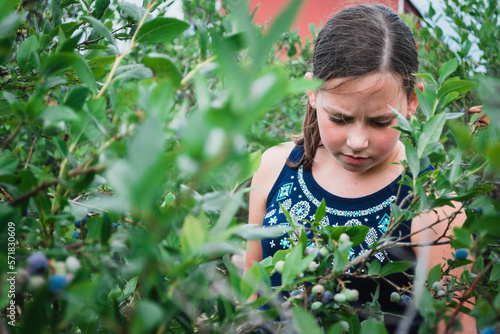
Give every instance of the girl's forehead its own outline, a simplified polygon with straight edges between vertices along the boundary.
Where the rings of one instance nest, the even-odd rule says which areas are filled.
[[[354,78],[350,77],[342,78],[334,78],[325,82],[321,89],[323,91],[327,91],[336,94],[372,94],[381,91],[391,91],[397,93],[399,91],[403,90],[401,78],[397,75],[389,72],[377,72],[375,73],[369,74],[359,77]]]

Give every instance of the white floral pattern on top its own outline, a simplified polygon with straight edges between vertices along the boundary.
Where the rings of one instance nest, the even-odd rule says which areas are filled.
[[[396,196],[392,194],[388,199],[377,205],[370,208],[364,210],[348,211],[340,210],[328,207],[326,207],[326,212],[334,215],[348,217],[356,217],[365,216],[382,210],[387,207],[392,203],[396,201]],[[321,201],[316,198],[309,190],[304,180],[303,170],[303,166],[301,165],[298,170],[298,178],[299,184],[303,192],[307,199],[311,202],[318,208],[321,203]]]

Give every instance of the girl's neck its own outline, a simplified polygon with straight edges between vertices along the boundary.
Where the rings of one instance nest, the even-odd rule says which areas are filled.
[[[356,173],[345,170],[333,156],[323,147],[318,148],[312,168],[312,174],[315,180],[322,188],[335,195],[343,197],[354,198],[366,196],[384,188],[393,181],[403,172],[403,168],[399,163],[400,160],[405,159],[404,145],[399,141],[389,156],[377,165],[364,172]]]

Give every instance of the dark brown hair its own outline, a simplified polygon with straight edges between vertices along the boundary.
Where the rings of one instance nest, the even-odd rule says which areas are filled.
[[[368,6],[364,4],[343,9],[328,20],[320,32],[315,45],[313,60],[313,75],[324,82],[336,78],[346,78],[345,83],[376,72],[388,72],[396,75],[401,79],[402,87],[410,98],[415,82],[413,74],[418,72],[418,53],[412,32],[403,20],[393,11],[383,5]],[[308,102],[301,135],[297,136],[295,140],[296,145],[304,146],[304,155],[299,162],[287,161],[287,165],[293,168],[298,168],[301,164],[306,169],[311,169],[317,148],[320,144],[320,137],[317,122],[316,111]]]

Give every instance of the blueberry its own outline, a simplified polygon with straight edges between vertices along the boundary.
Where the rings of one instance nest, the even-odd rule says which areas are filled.
[[[437,292],[443,290],[443,284],[438,281],[437,281],[433,283],[432,288],[434,290]]]
[[[49,292],[54,293],[52,294],[57,294],[61,292],[65,286],[67,282],[65,276],[56,274],[51,276],[50,276],[48,280],[48,286]]]
[[[346,297],[347,300],[351,302],[353,302],[357,301],[359,297],[359,293],[358,290],[354,289],[345,289],[343,292]]]
[[[350,328],[349,323],[346,321],[342,321],[340,322],[340,326],[341,326],[343,331],[348,332]]]
[[[310,263],[308,267],[308,270],[311,272],[315,272],[317,269],[319,265],[314,261],[310,262]]]
[[[279,261],[275,264],[275,268],[277,272],[281,273],[283,271],[284,263],[285,265],[284,261],[281,260]]]
[[[390,296],[390,298],[391,302],[398,303],[401,301],[401,296],[396,292],[392,292]]]
[[[296,296],[300,295],[303,291],[301,290],[295,290],[291,292],[291,296]]]
[[[485,328],[479,333],[484,334],[495,334],[498,332],[494,329],[496,328],[490,327],[486,327],[488,328]]]
[[[341,293],[337,293],[339,294],[335,294],[334,298],[335,302],[339,304],[344,303],[347,299],[345,295]]]
[[[72,237],[74,239],[79,239],[79,233],[75,230]]]
[[[315,258],[318,259],[321,257],[321,253],[320,252],[317,248],[313,247],[307,247],[305,250],[305,255],[307,256],[311,254],[316,254]]]
[[[112,227],[116,229],[120,226],[120,224],[115,222],[116,223],[112,223]]]
[[[455,259],[458,260],[466,260],[469,254],[468,250],[463,248],[458,250],[455,253]]]
[[[312,293],[309,297],[309,302],[312,303],[314,302],[314,296]]]
[[[318,284],[314,286],[313,286],[311,291],[314,296],[316,296],[320,297],[324,294],[325,290],[323,286]]]
[[[412,301],[411,297],[407,295],[403,295],[402,297],[401,295],[401,299],[398,304],[401,306],[405,306],[409,305]]]
[[[76,221],[75,223],[75,227],[82,228],[80,227],[85,226],[86,222],[88,219],[88,217],[85,217],[85,218],[79,221]]]
[[[48,267],[48,261],[46,257],[43,253],[39,252],[31,254],[28,258],[27,263],[28,271],[32,274],[41,274],[45,273]]]
[[[331,291],[327,290],[326,290],[323,295],[321,299],[321,302],[324,304],[328,304],[332,302],[333,298],[333,293]]]
[[[320,310],[320,309],[323,305],[323,303],[319,301],[315,301],[317,302],[313,302],[311,306],[311,310],[314,312],[316,312]]]

